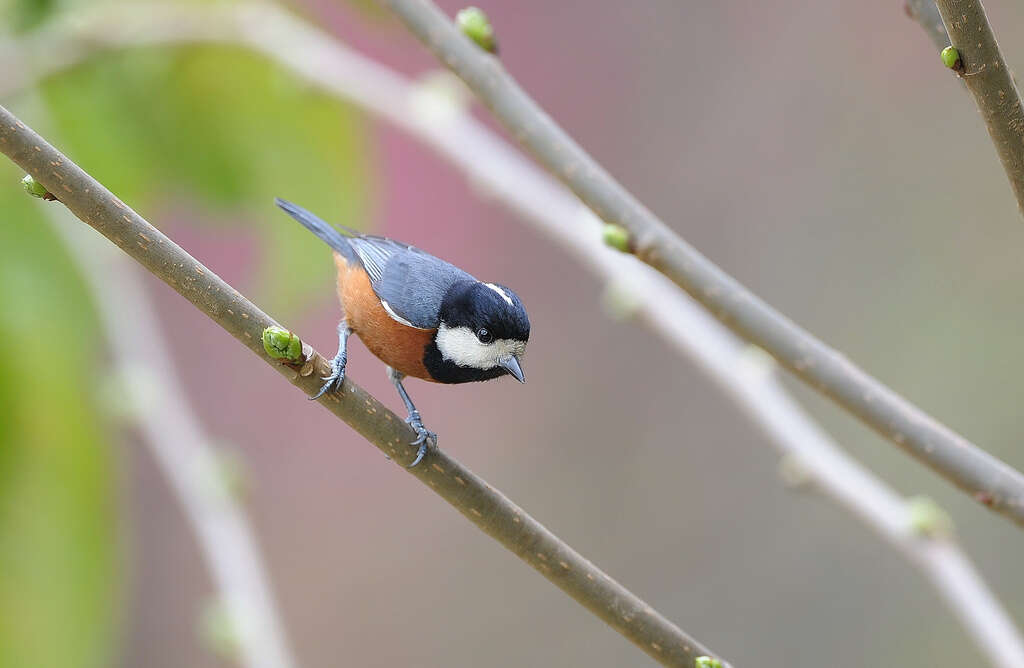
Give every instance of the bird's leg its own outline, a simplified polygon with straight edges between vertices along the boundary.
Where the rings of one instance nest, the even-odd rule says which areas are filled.
[[[348,327],[346,319],[343,318],[339,323],[337,328],[339,340],[339,345],[338,350],[331,363],[331,375],[322,378],[325,382],[316,395],[309,398],[314,401],[319,398],[328,391],[340,391],[344,380],[347,358],[347,340],[351,333],[351,329]]]
[[[426,429],[422,423],[420,415],[402,384],[403,374],[388,366],[387,370],[389,378],[395,386],[408,412],[407,422],[417,434],[417,438],[411,444],[419,446],[415,459],[407,468],[413,468],[422,460],[431,444],[436,444],[437,437],[435,433]]]

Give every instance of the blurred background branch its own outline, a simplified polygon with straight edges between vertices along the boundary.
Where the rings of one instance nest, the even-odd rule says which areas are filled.
[[[304,350],[307,361],[300,369],[284,366],[263,354],[262,331],[278,324],[148,222],[4,108],[0,106],[0,151],[31,175],[82,221],[89,224],[170,286],[307,394],[314,394],[329,369],[324,359],[311,349]],[[590,562],[486,482],[437,448],[430,450],[417,468],[405,470],[426,484],[471,521],[657,661],[668,666],[690,667],[698,657],[714,654]],[[346,377],[342,390],[324,395],[317,400],[382,451],[407,467],[416,451],[407,445],[415,438],[410,426]]]
[[[636,256],[669,277],[736,333],[770,352],[784,367],[968,494],[980,503],[1024,526],[1024,475],[940,423],[768,305],[675,234],[617,182],[559,127],[516,83],[493,57],[460,33],[449,18],[428,0],[382,0],[433,53],[465,82],[523,146],[607,223],[625,228],[631,235],[631,247]]]
[[[664,276],[629,257],[608,249],[600,240],[600,220],[566,190],[468,113],[458,91],[438,81],[415,83],[353,51],[321,31],[271,5],[220,6],[210,8],[136,5],[118,10],[120,21],[112,22],[109,11],[87,13],[28,40],[26,48],[9,48],[10,53],[40,53],[43,57],[33,61],[37,76],[45,76],[95,55],[98,50],[208,41],[236,43],[255,50],[288,67],[294,74],[396,125],[434,150],[489,195],[496,198],[602,278],[625,307],[680,352],[692,358],[770,438],[782,453],[790,455],[821,491],[866,524],[921,571],[994,666],[1024,665],[1024,647],[1014,624],[950,534],[922,535],[913,529],[907,501],[847,455],[791,398],[776,377],[772,360],[742,342]],[[31,85],[32,79],[22,78],[19,85]],[[160,21],[146,21],[155,13]]]
[[[905,0],[904,7],[905,13],[919,23],[936,46],[940,50],[949,45],[949,36],[943,23],[942,17],[934,0]]]
[[[63,207],[46,206],[47,212],[86,280],[103,325],[107,346],[114,363],[112,371],[119,381],[121,407],[135,424],[175,493],[192,528],[228,616],[230,639],[242,665],[248,668],[294,668],[295,664],[276,608],[268,576],[254,536],[235,495],[224,455],[219,456],[192,409],[170,355],[160,326],[135,270],[123,255],[76,222]]]

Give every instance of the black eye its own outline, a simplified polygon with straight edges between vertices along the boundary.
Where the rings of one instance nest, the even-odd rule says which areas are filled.
[[[484,344],[490,344],[493,340],[493,336],[486,328],[482,328],[477,331],[476,335],[479,341]]]

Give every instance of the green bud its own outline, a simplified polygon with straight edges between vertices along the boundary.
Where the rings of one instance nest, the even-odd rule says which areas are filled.
[[[485,50],[491,53],[497,53],[497,44],[492,26],[486,14],[480,9],[476,7],[468,7],[456,13],[456,24],[463,33]]]
[[[813,485],[814,479],[813,473],[804,461],[798,456],[793,453],[786,453],[781,459],[778,466],[778,472],[783,482],[788,488],[796,490],[804,490],[808,489]]]
[[[236,448],[221,446],[212,449],[215,472],[225,492],[236,501],[242,501],[249,490],[250,484],[250,478],[248,468],[244,459]]]
[[[51,200],[55,199],[42,184],[38,183],[31,175],[26,174],[21,181],[24,189],[29,195],[42,199]]]
[[[767,352],[758,346],[751,344],[747,344],[740,353],[738,357],[738,368],[748,376],[748,380],[752,382],[760,382],[775,372],[778,365],[774,358]]]
[[[601,298],[601,304],[607,316],[617,321],[622,321],[630,319],[636,315],[642,307],[641,299],[631,287],[619,281],[611,281],[605,288]]]
[[[198,622],[198,634],[204,645],[220,658],[230,661],[237,661],[241,655],[241,645],[238,630],[230,611],[221,599],[213,599],[207,603]]]
[[[148,367],[140,364],[131,364],[118,367],[98,379],[94,393],[100,408],[104,410],[108,417],[121,422],[144,420],[162,405],[165,390],[163,381]]]
[[[721,661],[715,658],[704,656],[700,656],[695,659],[695,668],[722,668]]]
[[[289,331],[272,325],[263,331],[262,340],[266,353],[272,358],[291,363],[299,363],[303,361],[302,344],[300,338]]]
[[[946,46],[941,52],[940,56],[943,63],[946,67],[955,70],[960,68],[962,64],[959,52],[954,46]]]
[[[953,523],[951,517],[931,498],[924,496],[915,496],[907,500],[910,527],[918,535],[929,537],[947,537],[953,533]]]
[[[447,70],[435,70],[424,75],[413,86],[409,101],[410,109],[420,120],[429,125],[437,125],[447,123],[463,114],[469,107],[472,101],[472,93],[460,79]]]
[[[623,252],[631,252],[632,250],[630,246],[631,242],[629,232],[624,228],[618,225],[610,224],[605,224],[602,229],[602,235],[604,243],[609,246]]]

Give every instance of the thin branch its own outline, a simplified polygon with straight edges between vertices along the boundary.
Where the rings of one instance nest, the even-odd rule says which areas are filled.
[[[912,531],[907,501],[843,451],[840,446],[807,415],[785,391],[774,373],[774,361],[757,349],[743,351],[738,341],[723,341],[717,346],[704,345],[704,362],[715,368],[718,377],[732,381],[722,384],[746,410],[758,420],[781,451],[794,456],[797,463],[810,477],[820,490],[867,524],[923,572],[993,666],[1008,668],[1024,665],[1024,642],[1011,618],[985,583],[969,559],[950,536],[921,536]],[[700,327],[696,319],[677,319],[664,325]],[[698,331],[694,336],[706,336]]]
[[[57,229],[81,269],[97,307],[116,370],[132,396],[145,399],[131,413],[155,459],[180,502],[228,613],[243,665],[253,668],[290,668],[296,665],[288,646],[256,540],[241,509],[223,481],[223,474],[210,440],[189,405],[154,312],[131,265],[124,256],[83,227],[67,224],[70,214],[48,206]]]
[[[848,361],[845,357],[776,311],[675,234],[616,181],[580,147],[509,77],[496,58],[486,53],[456,30],[451,21],[428,0],[382,0],[433,53],[465,82],[532,155],[563,182],[604,221],[628,229],[635,255],[673,280],[738,335],[770,352],[785,368],[988,507],[1024,526],[1024,475],[969,442]]]
[[[977,0],[937,0],[937,6],[952,46],[957,49],[962,65],[956,72],[972,94],[996,149],[1017,200],[1020,212],[1024,215],[1024,110],[1016,84],[1001,52],[981,2]]]
[[[935,44],[940,50],[951,44],[941,16],[934,0],[905,0],[904,7],[905,13],[919,23]]]
[[[101,233],[179,293],[309,396],[316,392],[329,366],[314,349],[304,346],[307,362],[298,369],[282,365],[266,356],[261,343],[263,329],[278,324],[149,223],[4,108],[0,106],[0,150],[55,195],[75,215]],[[407,470],[484,531],[660,663],[672,666],[692,666],[696,656],[714,655],[655,610],[594,565],[474,473],[439,449],[432,449],[417,468]],[[416,450],[407,445],[416,437],[410,426],[347,377],[341,393],[328,393],[317,401],[356,430],[360,435],[401,464],[410,465]]]
[[[768,435],[781,452],[794,454],[819,488],[889,542],[927,577],[993,664],[999,666],[1023,666],[1021,640],[1012,621],[955,542],[949,538],[919,538],[909,531],[905,501],[847,455],[792,401],[769,367],[757,362],[753,351],[659,273],[622,254],[610,251],[598,240],[596,216],[499,137],[446,100],[350,50],[327,35],[275,7],[251,5],[197,9],[176,6],[156,23],[164,30],[139,34],[132,16],[151,16],[152,7],[137,4],[130,12],[119,8],[120,22],[111,22],[108,12],[79,13],[76,22],[33,41],[37,51],[71,64],[72,59],[61,56],[85,34],[97,36],[87,42],[94,49],[211,40],[238,44],[259,50],[290,69],[298,76],[393,123],[428,146],[545,235],[564,248],[635,303],[639,317],[672,346],[693,358]],[[89,50],[75,49],[75,59],[88,58]],[[429,116],[416,109],[431,108]]]

